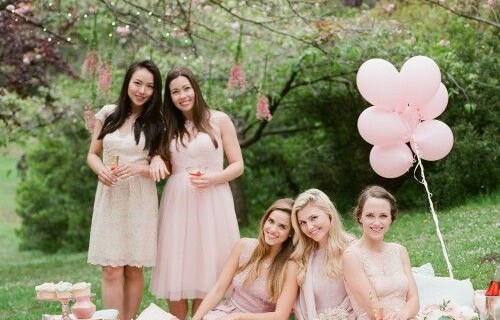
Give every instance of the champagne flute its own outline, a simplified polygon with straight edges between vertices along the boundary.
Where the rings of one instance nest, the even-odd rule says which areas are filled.
[[[118,165],[119,157],[117,154],[111,154],[109,155],[108,164],[111,170],[115,169]]]

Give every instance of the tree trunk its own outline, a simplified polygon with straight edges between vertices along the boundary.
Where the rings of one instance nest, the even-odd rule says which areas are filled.
[[[343,0],[344,5],[350,7],[358,7],[362,5],[363,1],[364,0]]]
[[[248,221],[248,208],[243,186],[242,175],[236,179],[230,182],[230,185],[233,196],[238,223],[240,227],[247,225]]]

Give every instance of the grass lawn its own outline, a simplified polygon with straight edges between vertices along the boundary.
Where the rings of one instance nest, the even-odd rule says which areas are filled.
[[[40,252],[19,252],[15,231],[20,221],[14,213],[15,204],[14,195],[18,177],[15,173],[16,155],[0,155],[0,193],[1,197],[0,206],[0,280],[0,319],[13,320],[40,319],[42,313],[57,313],[61,307],[55,302],[39,302],[34,300],[34,287],[44,282],[56,282],[63,280],[74,282],[86,281],[93,284],[92,290],[96,295],[93,300],[98,308],[102,308],[100,285],[100,268],[86,264],[86,253],[46,255]],[[495,271],[495,263],[499,263],[500,234],[498,226],[500,222],[500,211],[499,207],[500,194],[485,197],[481,197],[471,200],[465,205],[448,210],[438,211],[441,228],[456,279],[470,278],[475,289],[485,289]],[[412,265],[417,266],[427,262],[431,262],[438,276],[447,276],[447,270],[430,213],[426,207],[418,211],[405,213],[395,221],[388,235],[388,240],[400,242],[407,247],[411,257]],[[146,290],[141,307],[141,311],[152,302],[165,307],[164,301],[158,301],[147,292],[150,278],[150,270],[146,270]],[[346,228],[359,236],[359,228],[349,219],[345,219]],[[255,234],[255,222],[251,228],[242,229],[242,235],[249,236]]]

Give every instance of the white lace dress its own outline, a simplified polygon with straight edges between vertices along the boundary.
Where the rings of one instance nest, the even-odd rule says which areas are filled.
[[[133,176],[119,181],[113,186],[109,187],[98,182],[95,199],[90,236],[88,256],[88,263],[105,266],[123,266],[127,265],[136,267],[151,266],[155,264],[156,255],[158,200],[155,182],[151,179],[140,176]],[[148,152],[144,148],[145,139],[142,133],[137,145],[132,131],[124,133],[117,130],[103,137],[103,159],[105,164],[110,154],[117,154],[119,158],[119,164],[129,163],[140,164],[149,164]],[[116,106],[107,104],[96,115],[96,119],[104,123],[105,118],[111,114]]]
[[[403,309],[406,305],[406,298],[409,288],[409,280],[404,271],[404,267],[402,255],[401,245],[394,243],[387,243],[384,249],[380,252],[374,252],[366,249],[356,244],[349,247],[346,251],[354,253],[362,262],[364,271],[374,291],[380,307],[382,307],[385,314],[391,310],[397,312]],[[350,294],[348,286],[347,291],[349,295],[353,309],[358,319],[370,319],[365,312],[359,305],[354,296]]]

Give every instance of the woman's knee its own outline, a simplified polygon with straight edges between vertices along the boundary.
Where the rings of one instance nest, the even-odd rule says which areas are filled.
[[[102,276],[104,280],[106,280],[110,281],[122,279],[124,275],[124,267],[116,267],[104,266],[102,269]]]

